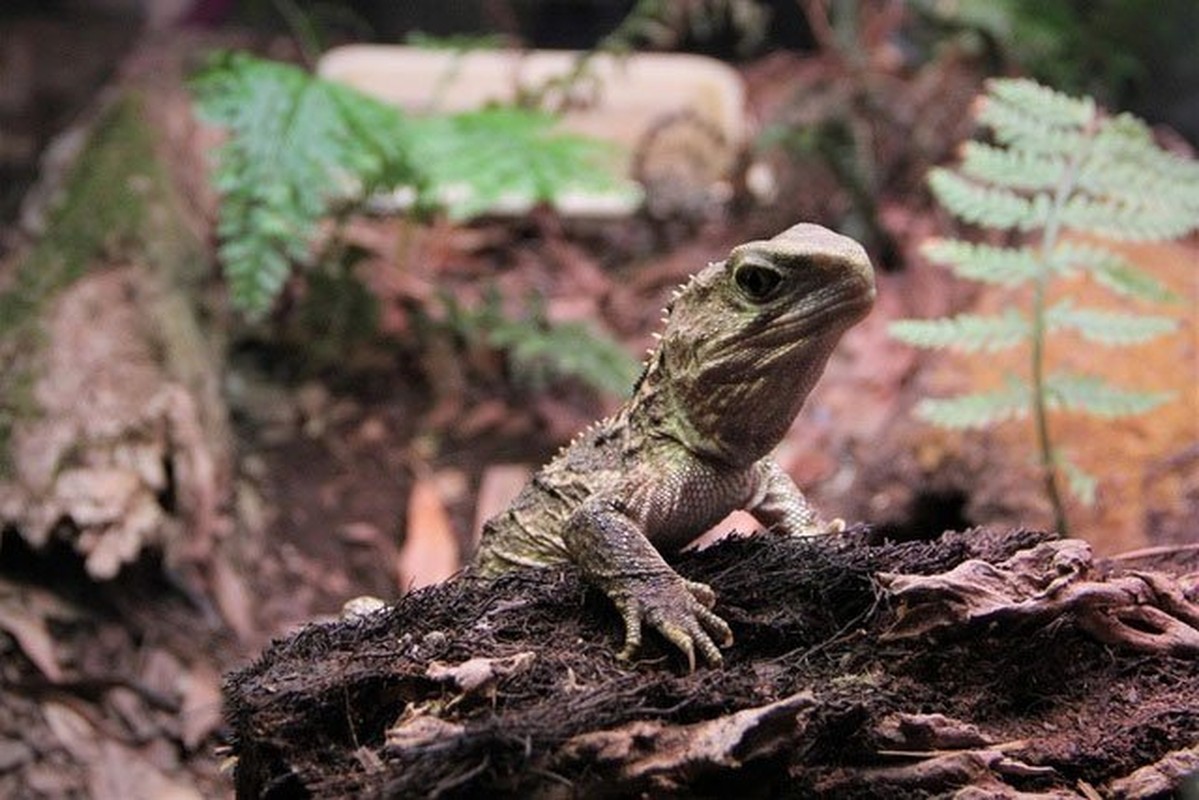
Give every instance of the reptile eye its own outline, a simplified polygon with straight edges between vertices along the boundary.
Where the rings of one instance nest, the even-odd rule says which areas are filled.
[[[774,269],[758,264],[751,264],[741,265],[735,272],[734,279],[738,287],[752,300],[761,302],[769,299],[782,282],[782,275]]]

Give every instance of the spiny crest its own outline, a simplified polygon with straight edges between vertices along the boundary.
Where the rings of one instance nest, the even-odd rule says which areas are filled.
[[[599,427],[603,420],[596,420],[591,423],[574,435],[569,442],[561,446],[556,453],[555,458],[561,457],[565,455],[573,448],[593,433]]]

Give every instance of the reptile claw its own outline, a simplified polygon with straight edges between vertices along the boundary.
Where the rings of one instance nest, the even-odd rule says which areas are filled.
[[[713,590],[707,585],[703,583],[684,579],[684,584],[688,590],[697,601],[707,609],[714,607],[716,598]]]
[[[662,578],[641,583],[631,594],[613,598],[619,609],[625,625],[625,644],[618,657],[625,660],[631,659],[640,646],[642,639],[642,625],[646,623],[682,652],[687,660],[689,671],[694,671],[696,664],[696,650],[706,664],[716,667],[721,666],[723,660],[719,647],[731,645],[733,637],[727,623],[710,609],[715,600],[715,593],[705,584],[680,579],[676,576],[673,580]]]

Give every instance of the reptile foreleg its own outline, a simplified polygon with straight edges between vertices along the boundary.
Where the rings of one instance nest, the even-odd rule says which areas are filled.
[[[564,537],[567,548],[587,579],[603,591],[617,606],[625,625],[625,645],[620,657],[629,658],[640,646],[642,623],[647,623],[686,654],[690,670],[694,670],[696,649],[705,661],[714,666],[722,663],[719,647],[731,644],[732,634],[727,624],[711,610],[716,597],[708,585],[683,579],[665,561],[643,534],[638,524],[614,497],[600,495],[590,499],[576,510],[565,526]]]

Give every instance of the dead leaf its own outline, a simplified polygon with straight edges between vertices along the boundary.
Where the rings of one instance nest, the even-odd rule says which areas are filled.
[[[457,434],[467,439],[483,435],[499,428],[512,417],[512,409],[502,400],[494,398],[483,401],[476,405],[455,423]]]
[[[89,762],[95,759],[98,753],[98,744],[94,725],[81,714],[63,703],[48,701],[41,705],[42,715],[51,731],[62,746],[76,761]]]
[[[170,776],[152,764],[136,751],[112,740],[101,741],[98,757],[88,762],[88,783],[89,795],[92,800],[202,800],[202,795],[198,790],[178,779]]]
[[[430,664],[425,673],[429,679],[440,682],[451,683],[466,694],[489,688],[501,679],[516,674],[529,668],[535,659],[535,654],[529,650],[501,658],[473,658],[455,665],[451,665],[436,661]]]
[[[155,647],[148,650],[143,657],[140,673],[141,683],[159,695],[168,698],[177,699],[185,670],[184,666],[174,654],[167,650],[159,647]]]
[[[104,700],[106,707],[115,713],[138,741],[147,741],[164,733],[164,728],[160,715],[154,714],[149,710],[142,696],[130,688],[123,686],[115,686],[106,693]]]
[[[15,770],[33,760],[35,754],[30,746],[20,741],[9,739],[0,739],[0,775]]]
[[[125,563],[134,561],[147,543],[155,541],[169,525],[155,496],[144,490],[140,490],[118,522],[105,528],[94,528],[81,533],[77,541],[77,549],[86,554],[85,566],[89,574],[98,579],[104,580],[113,578]]]
[[[466,498],[469,490],[469,482],[466,474],[463,470],[455,468],[438,469],[433,475],[432,479],[440,498],[446,503],[453,504]]]
[[[386,749],[393,752],[422,747],[438,742],[458,737],[465,732],[465,726],[459,723],[454,723],[423,713],[417,713],[406,709],[404,716],[386,731]]]
[[[65,469],[59,475],[55,485],[57,496],[75,523],[80,526],[106,525],[119,521],[142,486],[136,471],[117,467],[103,468],[85,468]]]
[[[742,510],[735,510],[728,515],[720,522],[699,536],[689,545],[689,549],[702,550],[735,533],[747,534],[759,530],[762,526],[751,514]]]
[[[184,747],[190,751],[195,751],[222,723],[222,697],[219,675],[207,661],[196,661],[181,677],[182,704],[180,712],[181,736]]]
[[[482,476],[477,499],[472,535],[476,541],[484,523],[492,517],[504,511],[528,481],[533,471],[527,464],[493,464],[486,467]]]
[[[29,659],[49,681],[57,683],[64,677],[55,652],[54,642],[45,623],[44,619],[17,605],[6,599],[0,606],[0,627],[9,633]]]
[[[225,554],[216,552],[209,563],[213,595],[222,616],[240,639],[245,642],[253,638],[256,628],[253,618],[252,601],[244,581],[229,562]]]
[[[812,693],[804,691],[760,707],[746,709],[721,717],[689,725],[678,725],[655,720],[640,720],[612,729],[581,734],[566,742],[560,753],[564,760],[588,761],[603,769],[616,769],[623,781],[642,781],[649,778],[678,775],[701,768],[734,768],[758,758],[768,757],[793,744],[794,738],[803,723],[804,713],[819,704]]]
[[[350,544],[372,546],[380,546],[386,540],[378,526],[366,521],[354,521],[340,525],[337,531],[339,538]]]
[[[459,547],[446,510],[437,489],[436,478],[422,477],[416,480],[410,493],[407,512],[407,533],[399,554],[397,568],[404,581],[403,588],[411,590],[441,582],[455,573],[459,567]]]

